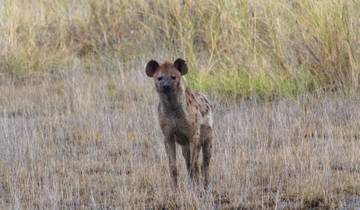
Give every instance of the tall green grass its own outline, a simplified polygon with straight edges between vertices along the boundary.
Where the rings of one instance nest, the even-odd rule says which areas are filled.
[[[184,57],[191,67],[191,73],[188,77],[189,83],[194,87],[220,96],[247,97],[254,93],[263,97],[282,96],[292,96],[309,91],[314,91],[333,86],[354,90],[358,89],[360,41],[360,2],[355,0],[260,0],[256,1],[244,0],[193,1],[189,0],[177,1],[143,0],[125,1],[113,0],[59,0],[55,1],[39,0],[4,0],[0,10],[0,29],[2,33],[0,40],[0,65],[2,73],[18,76],[38,72],[54,71],[79,63],[92,69],[101,68],[117,68],[117,64],[128,65],[152,58],[156,59],[163,58],[173,59],[179,56]]]

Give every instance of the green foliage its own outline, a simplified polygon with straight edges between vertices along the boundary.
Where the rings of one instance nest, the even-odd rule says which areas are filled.
[[[136,63],[145,58],[154,58],[166,54],[169,59],[181,54],[187,61],[193,73],[189,78],[189,83],[196,88],[227,97],[247,97],[254,93],[262,97],[285,96],[294,96],[303,91],[311,91],[332,84],[355,90],[358,89],[360,48],[358,44],[360,40],[360,4],[353,0],[296,0],[292,1],[282,0],[270,1],[266,0],[252,1],[245,0],[193,1],[176,1],[138,0],[132,1],[86,0],[74,1],[66,0],[48,1],[38,0],[30,1],[16,0],[12,1],[6,0],[0,10],[1,30],[3,35],[0,39],[0,53],[2,72],[18,75],[39,71],[53,70],[78,61],[90,69],[95,66],[104,65],[109,68],[105,61],[116,61],[124,65]],[[117,65],[110,64],[115,69]]]
[[[234,70],[232,71],[221,71],[210,73],[195,72],[188,76],[188,83],[195,89],[204,91],[222,98],[232,98],[234,99],[255,96],[265,99],[269,99],[280,96],[285,97],[293,97],[305,92],[315,92],[316,80],[309,72],[303,71],[291,77],[285,77],[281,75],[272,75],[261,73],[250,73],[243,70]]]

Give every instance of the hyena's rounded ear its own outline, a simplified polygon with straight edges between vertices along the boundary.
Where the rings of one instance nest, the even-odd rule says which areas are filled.
[[[179,58],[175,60],[174,65],[177,68],[181,74],[181,75],[185,75],[188,71],[188,68],[186,63],[185,60],[184,60],[180,58]]]
[[[158,62],[154,60],[150,60],[146,65],[145,71],[147,76],[150,77],[152,77],[159,66]]]

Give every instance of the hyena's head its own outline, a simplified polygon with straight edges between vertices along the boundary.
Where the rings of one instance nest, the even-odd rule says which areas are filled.
[[[188,70],[185,60],[178,58],[180,59],[176,59],[174,63],[172,63],[167,61],[160,65],[157,61],[153,60],[151,60],[147,63],[145,71],[148,77],[153,77],[155,85],[157,92],[165,94],[172,94],[177,92],[181,89],[182,77],[182,76],[186,74]]]

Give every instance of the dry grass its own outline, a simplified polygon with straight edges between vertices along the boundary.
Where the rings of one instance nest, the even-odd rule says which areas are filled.
[[[212,192],[197,191],[189,187],[182,156],[178,153],[180,172],[180,191],[176,194],[171,191],[167,162],[160,131],[156,121],[156,107],[157,97],[153,91],[152,82],[147,79],[143,72],[142,66],[115,72],[86,72],[80,65],[70,70],[59,71],[53,74],[34,76],[21,80],[2,80],[0,88],[0,206],[5,209],[159,209],[286,209],[318,207],[331,208],[344,204],[348,196],[360,194],[360,133],[358,96],[346,97],[328,95],[317,98],[309,96],[300,97],[295,100],[281,99],[270,102],[259,102],[255,100],[241,101],[237,104],[217,101],[213,98],[216,122],[213,160],[211,166]]]
[[[120,63],[137,63],[137,59],[145,57],[153,58],[155,53],[163,52],[169,59],[184,57],[193,71],[189,77],[189,82],[192,86],[214,94],[229,97],[247,97],[254,92],[265,98],[276,96],[296,96],[305,91],[314,92],[321,88],[344,87],[351,90],[357,90],[359,84],[360,30],[360,3],[356,0],[226,0],[218,1],[196,0],[168,0],[164,1],[152,0],[58,0],[54,1],[40,0],[2,0],[0,7],[0,29],[3,35],[0,39],[0,73],[8,75],[22,75],[34,72],[54,71],[65,66],[71,66],[79,62],[85,65],[109,68]]]
[[[347,200],[356,203],[360,194],[360,112],[358,91],[360,47],[360,5],[358,0],[257,0],[186,1],[128,0],[55,0],[0,0],[0,137],[0,208],[7,209],[287,209],[332,208],[344,206]],[[212,189],[209,193],[189,187],[182,158],[179,153],[180,189],[178,193],[171,192],[167,161],[156,117],[157,97],[153,90],[151,81],[144,75],[143,65],[150,59],[172,59],[183,56],[191,67],[186,79],[191,87],[208,92],[214,104],[216,121],[213,159],[211,165]],[[338,90],[343,88],[347,94],[336,93],[326,94],[321,90]]]

